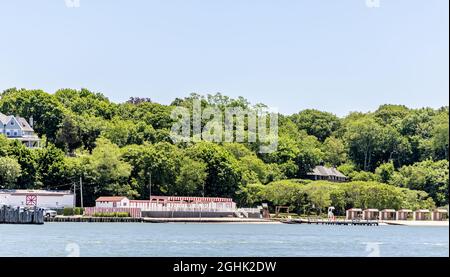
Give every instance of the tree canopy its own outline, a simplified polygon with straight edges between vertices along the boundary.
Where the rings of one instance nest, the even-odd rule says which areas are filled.
[[[43,139],[44,147],[31,150],[15,140],[9,140],[0,134],[0,188],[29,188],[70,189],[81,177],[85,185],[84,196],[87,206],[101,195],[125,195],[131,198],[147,198],[150,192],[161,195],[196,195],[232,197],[244,205],[252,205],[266,201],[275,205],[291,205],[299,211],[324,211],[329,204],[343,209],[352,206],[382,208],[448,206],[448,162],[449,134],[448,107],[411,109],[400,105],[383,105],[373,112],[354,112],[341,118],[328,112],[309,109],[290,115],[279,115],[278,149],[271,153],[258,153],[259,142],[223,142],[213,143],[204,141],[174,143],[169,136],[173,121],[171,113],[176,106],[192,108],[194,100],[200,100],[202,108],[214,107],[222,112],[226,107],[261,108],[263,104],[252,105],[243,96],[234,99],[221,94],[202,96],[194,93],[185,98],[177,98],[169,106],[153,102],[148,98],[132,97],[124,103],[113,103],[101,93],[83,89],[61,89],[52,94],[43,91],[11,88],[0,93],[0,113],[33,118],[35,131]],[[336,167],[350,179],[349,183],[306,182],[308,171],[320,164]]]

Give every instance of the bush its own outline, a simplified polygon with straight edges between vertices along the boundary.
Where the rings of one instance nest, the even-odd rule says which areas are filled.
[[[63,215],[65,216],[82,215],[83,215],[84,211],[84,208],[82,208],[78,207],[72,208],[67,207],[63,209]]]
[[[73,208],[64,208],[63,213],[64,216],[70,216],[74,215],[74,211]]]
[[[93,217],[130,217],[130,216],[129,212],[98,212],[93,214]]]
[[[76,215],[83,215],[84,211],[84,208],[77,207],[73,209],[73,214]]]

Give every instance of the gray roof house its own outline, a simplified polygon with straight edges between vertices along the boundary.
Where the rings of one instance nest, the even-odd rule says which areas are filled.
[[[7,115],[0,113],[0,134],[5,136],[9,139],[13,139],[21,141],[25,145],[30,148],[40,147],[40,140],[38,136],[34,133],[33,124],[33,120],[31,117],[29,123],[25,118],[17,116]]]
[[[323,166],[319,165],[321,166],[316,166],[311,172],[307,174],[311,179],[316,180],[325,180],[335,182],[343,182],[347,181],[347,177],[340,172],[335,168],[331,168]]]

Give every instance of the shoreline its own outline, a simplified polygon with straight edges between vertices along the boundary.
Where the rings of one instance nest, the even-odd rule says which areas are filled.
[[[415,221],[401,220],[398,220],[394,221],[380,221],[380,223],[385,223],[383,224],[394,226],[412,226],[431,227],[449,227],[449,221]]]
[[[45,218],[45,222],[49,222],[58,223],[62,222],[85,223],[195,223],[202,224],[215,223],[230,224],[234,223],[255,224],[287,224],[283,220],[278,218],[270,219],[244,218],[229,218],[225,217],[221,218],[153,218],[146,217],[142,218],[133,218],[95,217],[73,216],[58,216],[54,218]],[[388,221],[378,221],[378,226],[408,226],[412,227],[416,226],[427,227],[449,227],[449,221],[410,221],[406,220],[400,221]]]

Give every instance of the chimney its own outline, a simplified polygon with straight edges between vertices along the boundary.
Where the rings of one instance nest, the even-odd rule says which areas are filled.
[[[32,115],[29,119],[29,125],[33,128],[34,123],[33,118],[33,117]]]

